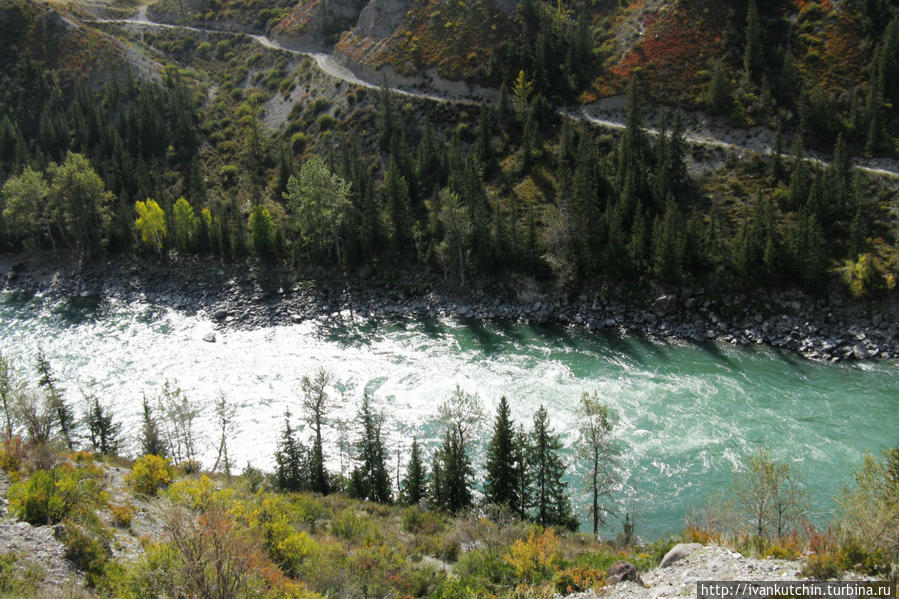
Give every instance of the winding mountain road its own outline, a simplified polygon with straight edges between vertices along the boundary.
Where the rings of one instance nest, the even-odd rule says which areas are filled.
[[[378,90],[381,86],[358,76],[328,53],[293,49],[261,34],[245,34],[262,46],[269,49],[312,58],[321,71],[332,78],[354,85]],[[687,126],[684,137],[689,144],[708,147],[769,155],[773,152],[770,131],[764,140],[742,141],[732,134],[727,135],[727,139],[708,128],[693,127]],[[133,19],[96,19],[86,22],[128,25],[137,28],[141,27],[185,30],[205,34],[222,34],[239,35],[234,32],[177,24],[162,23],[149,20],[146,6],[142,6]],[[625,118],[619,114],[597,114],[589,108],[583,107],[576,109],[557,109],[560,115],[604,128],[620,130],[625,128]],[[856,168],[869,173],[899,181],[899,162],[891,159],[882,159],[876,162],[856,159]],[[476,105],[481,101],[389,86],[390,91],[397,94],[436,102]],[[824,157],[810,156],[805,159],[813,163],[823,165],[830,164]],[[649,127],[646,132],[657,134],[659,130]]]

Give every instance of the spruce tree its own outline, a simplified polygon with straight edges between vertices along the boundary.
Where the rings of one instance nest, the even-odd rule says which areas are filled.
[[[70,451],[74,450],[73,438],[75,425],[75,418],[71,407],[67,405],[62,395],[62,391],[57,385],[55,375],[42,349],[39,348],[36,360],[36,368],[39,375],[38,385],[44,389],[47,393],[61,433],[67,446]]]
[[[390,481],[385,462],[385,448],[381,433],[384,418],[382,414],[376,413],[373,409],[370,396],[366,392],[363,397],[358,416],[360,428],[360,436],[355,445],[356,455],[358,463],[351,474],[350,483],[348,494],[352,497],[383,503],[389,503],[391,499]]]
[[[143,397],[141,450],[143,455],[154,455],[162,457],[166,457],[168,453],[163,439],[159,430],[159,425],[157,420],[153,414],[150,404],[146,396]]]
[[[326,494],[330,491],[329,478],[324,466],[323,443],[323,428],[332,403],[326,387],[331,383],[331,375],[323,368],[319,368],[313,376],[304,376],[301,382],[302,402],[306,422],[312,429],[314,433],[313,445],[309,456],[310,490],[320,493]]]
[[[447,427],[442,444],[436,453],[433,481],[435,492],[436,507],[452,514],[458,513],[472,506],[471,477],[473,473],[471,462],[466,449],[461,432],[457,427]]]
[[[308,489],[308,466],[305,453],[305,449],[296,437],[295,431],[290,423],[291,415],[289,409],[285,414],[285,422],[275,454],[276,469],[275,474],[275,483],[278,488],[285,491],[298,491]]]
[[[530,491],[531,483],[531,474],[528,463],[528,459],[530,451],[530,437],[522,425],[520,425],[514,435],[513,460],[515,467],[516,480],[515,481],[515,492],[517,499],[516,513],[522,519],[527,518],[527,511],[531,503],[531,495]]]
[[[750,0],[748,6],[745,33],[745,44],[743,61],[744,73],[748,81],[754,82],[758,82],[763,71],[764,61],[763,35],[761,22],[758,11],[756,0]]]
[[[518,511],[519,499],[516,489],[517,474],[515,457],[515,435],[514,424],[511,418],[507,400],[504,395],[500,400],[492,436],[487,447],[486,476],[485,485],[485,499],[488,504],[500,504],[505,505],[514,511]]]
[[[419,445],[417,439],[413,438],[410,454],[410,459],[407,467],[406,474],[403,480],[400,495],[402,503],[406,505],[416,505],[422,502],[426,498],[428,480]]]
[[[118,449],[121,424],[114,422],[111,411],[101,403],[95,395],[90,395],[85,398],[87,402],[87,411],[85,415],[85,421],[87,422],[90,442],[93,450],[105,454],[114,454]]]
[[[546,409],[541,405],[535,415],[528,462],[532,473],[531,488],[531,504],[534,511],[532,516],[543,527],[557,526],[575,530],[577,526],[577,522],[573,515],[567,492],[567,484],[563,479],[565,468],[560,455],[562,447],[559,437],[555,435],[549,425]]]

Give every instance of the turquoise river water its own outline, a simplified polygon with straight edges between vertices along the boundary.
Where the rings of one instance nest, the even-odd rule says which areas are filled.
[[[300,414],[296,391],[301,377],[322,365],[337,379],[332,392],[343,399],[334,411],[326,448],[331,469],[342,468],[340,421],[351,423],[363,390],[371,392],[379,409],[387,412],[392,461],[405,459],[413,434],[432,447],[438,434],[434,419],[436,407],[457,385],[481,397],[487,416],[480,439],[486,438],[500,395],[507,395],[516,421],[529,425],[538,405],[546,405],[553,425],[568,447],[577,443],[575,405],[583,391],[596,392],[612,407],[617,417],[615,433],[623,453],[619,466],[623,481],[615,496],[618,511],[635,510],[638,534],[647,539],[681,530],[687,511],[711,494],[728,488],[742,456],[764,445],[777,460],[788,461],[810,490],[813,522],[825,525],[835,506],[834,495],[849,482],[865,451],[877,453],[899,442],[899,369],[896,362],[828,366],[767,349],[648,341],[635,337],[603,336],[578,330],[444,320],[365,321],[340,314],[328,319],[248,331],[218,330],[214,344],[202,340],[214,327],[209,317],[111,300],[26,298],[0,294],[0,351],[14,360],[23,377],[33,379],[32,367],[38,346],[42,347],[65,386],[68,399],[81,409],[82,392],[95,392],[113,408],[131,450],[135,451],[142,395],[157,396],[163,380],[171,379],[203,406],[204,459],[212,465],[214,440],[212,404],[220,390],[238,404],[240,427],[229,449],[237,461],[270,470],[285,408]],[[578,505],[586,505],[573,455],[569,454],[570,487]],[[482,465],[483,447],[477,447],[474,463]]]

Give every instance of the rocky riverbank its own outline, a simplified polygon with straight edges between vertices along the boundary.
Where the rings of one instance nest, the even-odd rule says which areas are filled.
[[[320,269],[299,274],[283,268],[269,268],[252,263],[226,264],[193,258],[159,263],[121,257],[105,263],[81,264],[44,258],[6,257],[0,260],[0,284],[8,292],[82,298],[116,298],[123,301],[143,301],[195,314],[205,314],[220,327],[256,328],[320,318],[367,317],[452,318],[517,322],[554,326],[575,326],[616,335],[641,335],[651,339],[674,339],[701,344],[717,342],[738,345],[763,344],[800,354],[809,359],[833,362],[899,357],[899,335],[896,305],[865,306],[834,293],[826,299],[813,300],[796,295],[772,294],[754,298],[744,296],[718,297],[699,289],[682,289],[677,293],[626,294],[620,290],[600,288],[572,299],[541,290],[533,280],[507,281],[489,291],[462,291],[429,274],[393,275],[389,282],[366,266],[346,280]]]
[[[666,562],[669,556],[655,569],[648,572],[639,573],[643,584],[627,580],[605,587],[599,592],[590,592],[568,595],[568,599],[659,599],[667,597],[696,597],[696,581],[769,581],[786,582],[804,580],[800,572],[803,563],[795,560],[769,559],[753,559],[725,547],[684,544],[675,547],[672,551],[680,550],[678,560]],[[845,573],[840,578],[844,580],[863,580],[866,578],[852,573]]]

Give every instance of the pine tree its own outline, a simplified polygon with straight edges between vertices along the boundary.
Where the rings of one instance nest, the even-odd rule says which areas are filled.
[[[473,473],[471,462],[462,435],[457,427],[451,426],[446,429],[442,444],[435,454],[434,473],[432,477],[434,488],[433,498],[435,502],[435,507],[452,514],[456,514],[472,506],[471,478]]]
[[[417,439],[413,438],[410,454],[410,458],[407,467],[406,474],[402,482],[402,487],[400,493],[400,497],[403,504],[408,505],[416,505],[422,502],[426,498],[427,492],[428,478],[422,458],[420,448]]]
[[[75,425],[75,418],[71,407],[67,405],[62,395],[62,391],[57,385],[55,375],[42,349],[39,348],[36,359],[36,367],[39,377],[38,385],[46,391],[52,408],[56,417],[56,421],[65,442],[70,451],[74,450],[74,444],[73,440]]]
[[[143,396],[141,453],[144,455],[154,455],[165,458],[168,454],[164,441],[159,430],[159,425],[157,420],[153,414],[150,404],[146,396]]]
[[[530,452],[530,437],[521,424],[515,432],[512,458],[516,475],[515,486],[515,494],[518,500],[516,511],[517,515],[522,519],[527,518],[527,511],[531,503],[531,472],[529,468],[528,459]]]
[[[486,475],[485,486],[485,501],[489,504],[502,504],[517,512],[519,508],[520,499],[517,493],[516,484],[518,477],[516,470],[515,451],[515,436],[514,423],[511,418],[507,399],[502,395],[498,408],[492,436],[487,447]]]
[[[379,122],[379,134],[378,138],[380,151],[384,154],[390,149],[396,134],[396,127],[394,121],[390,92],[385,80],[380,92],[381,110]]]
[[[363,397],[358,416],[360,428],[360,436],[355,445],[356,457],[359,463],[354,469],[351,475],[348,493],[351,497],[383,503],[389,503],[391,499],[390,481],[385,462],[385,448],[381,433],[384,418],[382,414],[377,413],[373,410],[370,397],[366,391]]]
[[[326,388],[331,383],[331,376],[325,369],[320,367],[312,376],[304,376],[301,382],[302,402],[305,420],[314,432],[313,444],[309,458],[310,491],[326,494],[330,491],[329,478],[324,466],[323,439],[322,431],[332,402]]]
[[[93,450],[106,455],[115,453],[118,449],[121,424],[113,422],[113,416],[109,408],[104,406],[95,395],[85,396],[87,404],[87,410],[85,416],[85,420],[88,426],[89,438]]]
[[[275,474],[275,483],[278,488],[285,491],[298,491],[308,489],[308,463],[305,449],[296,437],[295,431],[290,423],[291,415],[289,409],[285,414],[285,422],[275,454],[276,469]]]
[[[532,473],[531,486],[531,505],[534,510],[533,517],[543,527],[558,526],[576,530],[577,522],[573,515],[567,492],[567,484],[563,479],[565,468],[560,455],[562,447],[561,441],[549,426],[546,409],[541,405],[535,415],[528,462]]]
[[[763,36],[762,27],[758,11],[756,0],[749,0],[745,32],[745,45],[743,61],[744,74],[748,81],[755,82],[759,81],[764,69],[764,59]]]

